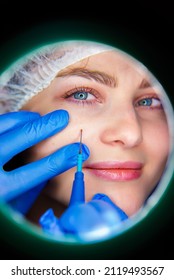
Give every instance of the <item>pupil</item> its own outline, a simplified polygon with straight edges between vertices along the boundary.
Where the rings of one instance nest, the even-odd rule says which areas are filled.
[[[74,98],[76,99],[85,100],[87,99],[87,93],[85,92],[78,92],[74,94]]]

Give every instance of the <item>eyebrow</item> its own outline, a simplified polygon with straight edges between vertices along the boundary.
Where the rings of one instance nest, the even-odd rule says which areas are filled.
[[[58,75],[56,77],[76,76],[79,76],[87,79],[96,81],[97,82],[113,88],[117,86],[117,82],[115,78],[103,72],[97,71],[89,70],[85,68],[72,68],[74,69],[69,69],[60,71]]]
[[[152,85],[147,79],[143,79],[140,84],[139,87],[139,89],[143,89],[147,88],[152,87]]]

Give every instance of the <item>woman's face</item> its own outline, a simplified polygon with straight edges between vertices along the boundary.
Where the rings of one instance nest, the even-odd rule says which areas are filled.
[[[83,129],[83,143],[87,145],[90,150],[90,156],[87,161],[83,164],[83,171],[85,175],[85,184],[86,200],[88,201],[97,193],[103,193],[107,195],[121,208],[130,216],[134,214],[138,211],[157,184],[163,172],[169,151],[169,136],[166,118],[160,99],[159,95],[151,85],[146,74],[141,71],[134,63],[115,51],[110,51],[92,56],[68,67],[61,71],[57,77],[53,80],[49,87],[33,98],[28,103],[23,109],[38,112],[42,115],[58,109],[64,109],[68,111],[70,116],[70,121],[68,126],[64,130],[50,138],[40,143],[31,149],[31,155],[30,160],[35,160],[48,155],[65,145],[75,142],[79,142],[80,136],[80,130]],[[45,191],[47,195],[68,206],[70,197],[73,179],[76,168],[73,168],[68,171],[56,177],[49,181]]]

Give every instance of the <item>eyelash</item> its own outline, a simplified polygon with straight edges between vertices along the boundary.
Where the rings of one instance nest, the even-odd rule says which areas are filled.
[[[88,87],[79,87],[75,88],[67,92],[66,93],[64,96],[65,99],[69,99],[70,100],[68,101],[83,105],[94,105],[96,103],[100,103],[102,102],[102,98],[101,97],[96,90],[93,89]],[[93,95],[94,98],[95,96],[95,99],[91,100],[80,100],[73,98],[75,99],[70,99],[74,95],[77,93],[81,93],[79,92],[83,93],[87,93]]]
[[[73,102],[77,104],[84,105],[93,105],[97,103],[102,103],[102,99],[98,92],[95,90],[91,88],[87,87],[77,87],[67,92],[66,93],[63,97],[64,98],[68,100],[69,102]],[[152,109],[150,110],[157,109],[162,109],[163,107],[160,100],[156,94],[152,94],[154,95],[147,95],[140,98],[136,100],[136,101],[134,104],[135,107],[140,107],[144,109]],[[84,99],[86,100],[71,99],[71,96],[73,99],[73,95],[77,94],[75,93],[87,93],[93,95],[94,98],[95,96],[95,99],[90,100]],[[160,103],[159,105],[155,106],[138,105],[138,103],[144,100],[148,100],[147,99],[152,100],[153,103],[153,100],[159,101]]]

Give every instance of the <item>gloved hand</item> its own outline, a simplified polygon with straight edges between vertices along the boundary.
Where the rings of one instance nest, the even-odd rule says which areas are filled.
[[[39,222],[44,232],[45,232],[55,237],[67,236],[72,235],[75,240],[79,240],[84,242],[93,241],[98,241],[111,235],[119,228],[124,220],[128,219],[128,216],[117,206],[113,203],[109,197],[104,194],[96,194],[91,201],[87,202],[75,203],[68,208],[62,215],[59,219],[55,216],[53,211],[50,207],[40,218]]]
[[[58,110],[41,117],[38,113],[24,111],[7,113],[0,116],[0,202],[7,202],[14,208],[24,214],[29,209],[39,193],[49,179],[73,167],[77,164],[77,156],[79,148],[79,143],[70,144],[59,149],[59,150],[48,156],[32,163],[27,164],[11,171],[6,171],[2,168],[7,162],[20,152],[53,135],[59,132],[67,126],[69,121],[69,116],[67,111],[63,110]],[[87,159],[89,155],[89,149],[84,145],[82,145],[83,153],[83,160]]]

